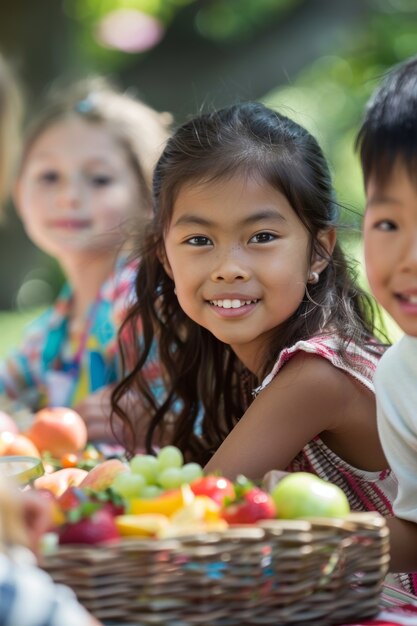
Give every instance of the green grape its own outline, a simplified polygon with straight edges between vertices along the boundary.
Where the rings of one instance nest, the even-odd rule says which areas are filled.
[[[121,496],[127,499],[140,496],[146,484],[145,478],[138,474],[134,474],[130,472],[124,472],[117,474],[112,484],[113,490]]]
[[[165,489],[172,489],[177,488],[184,483],[180,468],[173,467],[169,467],[161,471],[159,475],[158,480],[159,484]]]
[[[155,485],[145,485],[141,493],[141,498],[153,498],[157,497],[163,493],[163,489]]]
[[[197,479],[203,477],[203,471],[201,466],[197,463],[191,462],[191,463],[184,464],[180,471],[182,476],[183,482],[188,484]]]
[[[160,450],[157,456],[158,461],[160,470],[162,471],[168,468],[181,468],[184,461],[182,453],[177,447],[173,446],[166,446]]]
[[[156,457],[149,455],[137,455],[130,460],[130,466],[132,473],[143,476],[147,484],[155,484],[156,480],[159,470],[159,463]]]

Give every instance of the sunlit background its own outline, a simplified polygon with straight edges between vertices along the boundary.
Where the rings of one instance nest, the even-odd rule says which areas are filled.
[[[2,0],[0,8],[0,49],[13,65],[25,90],[28,112],[35,110],[42,95],[54,81],[94,73],[102,73],[111,77],[123,87],[132,90],[155,108],[172,112],[177,123],[198,111],[250,99],[260,100],[283,111],[303,124],[316,135],[330,160],[339,199],[344,208],[342,221],[350,227],[350,235],[344,234],[345,248],[361,262],[360,229],[363,195],[358,160],[353,150],[353,143],[365,102],[387,68],[417,53],[417,0],[212,0]],[[26,238],[11,204],[6,219],[0,229],[1,290],[0,295],[0,355],[17,341],[23,324],[55,297],[62,279],[56,264],[35,248]]]

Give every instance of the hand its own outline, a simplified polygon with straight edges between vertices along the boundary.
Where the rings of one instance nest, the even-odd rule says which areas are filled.
[[[89,441],[116,442],[116,439],[113,434],[110,426],[111,404],[111,394],[114,387],[109,385],[88,396],[73,408],[79,413],[86,423]]]
[[[290,473],[279,470],[271,470],[265,474],[262,480],[262,489],[270,493],[275,486],[287,475]]]
[[[41,536],[51,527],[52,511],[52,505],[50,501],[41,499],[35,491],[31,490],[21,492],[21,505],[24,524],[26,528],[28,547],[38,556],[39,543]]]

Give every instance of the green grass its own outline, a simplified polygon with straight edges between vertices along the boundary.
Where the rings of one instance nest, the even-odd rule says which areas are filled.
[[[24,327],[32,320],[39,315],[42,309],[36,309],[24,312],[8,311],[0,311],[0,358],[3,358],[14,347],[18,346],[22,338]]]

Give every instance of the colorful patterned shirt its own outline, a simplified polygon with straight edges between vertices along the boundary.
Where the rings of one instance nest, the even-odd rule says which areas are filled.
[[[0,364],[0,391],[34,410],[47,406],[74,406],[88,395],[118,380],[120,365],[118,356],[117,333],[127,309],[134,299],[134,282],[137,270],[137,262],[128,262],[125,257],[119,257],[114,271],[101,287],[94,302],[90,307],[78,345],[73,345],[69,338],[69,314],[71,306],[72,291],[69,284],[65,284],[55,303],[29,326],[22,345]],[[163,390],[155,351],[149,361],[147,376],[153,388],[159,395]]]

